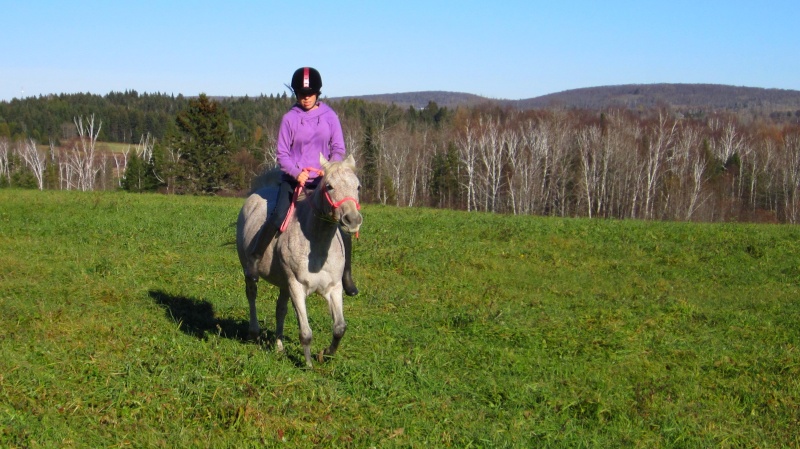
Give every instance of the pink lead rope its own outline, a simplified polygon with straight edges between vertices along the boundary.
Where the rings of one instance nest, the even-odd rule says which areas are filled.
[[[295,208],[295,204],[298,198],[301,191],[304,187],[304,183],[296,185],[298,186],[295,189],[294,193],[289,209],[285,218],[280,228],[280,232],[284,232],[288,226],[288,224],[294,214]],[[324,172],[322,170],[311,167],[307,167],[302,170],[304,172],[308,172],[315,171],[319,176],[323,176]]]

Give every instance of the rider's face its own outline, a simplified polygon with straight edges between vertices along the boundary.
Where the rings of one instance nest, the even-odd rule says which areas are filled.
[[[297,99],[298,103],[303,110],[308,111],[312,109],[316,105],[317,99],[317,95],[314,93],[297,93]]]

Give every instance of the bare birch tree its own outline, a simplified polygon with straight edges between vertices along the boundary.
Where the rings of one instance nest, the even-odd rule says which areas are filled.
[[[495,120],[489,119],[485,125],[479,138],[478,151],[479,160],[482,164],[484,170],[481,172],[483,183],[481,191],[483,195],[484,210],[492,212],[497,212],[498,199],[503,182],[504,175],[503,171],[504,157],[504,146],[501,140],[501,133],[499,129],[499,123]]]
[[[572,181],[572,159],[571,155],[572,143],[572,131],[565,115],[558,114],[552,124],[552,137],[549,141],[552,155],[550,167],[547,177],[548,196],[549,202],[547,206],[551,215],[568,216],[570,212],[570,185]]]
[[[557,182],[558,167],[561,153],[560,149],[563,145],[561,141],[567,133],[563,129],[564,123],[556,118],[548,118],[538,122],[528,121],[522,134],[525,148],[528,154],[528,167],[523,170],[528,180],[522,183],[530,182],[531,191],[525,202],[529,203],[522,208],[531,212],[528,213],[546,214],[555,210],[554,205],[555,194],[553,187]]]
[[[10,167],[9,162],[9,144],[8,139],[4,138],[0,138],[0,177],[5,178],[9,185],[11,181]]]
[[[602,130],[603,134],[602,140],[607,161],[605,180],[603,216],[622,218],[634,216],[635,211],[638,207],[638,202],[641,197],[639,182],[642,177],[640,154],[636,149],[640,145],[641,135],[641,128],[632,123],[617,112],[611,111],[605,115],[605,119]]]
[[[458,143],[459,155],[459,159],[465,170],[466,174],[466,180],[464,184],[466,190],[467,212],[477,208],[475,187],[476,181],[476,167],[478,155],[477,140],[473,129],[468,121],[465,127],[464,132]]]
[[[532,183],[535,182],[533,171],[535,167],[531,157],[531,149],[525,145],[524,127],[522,130],[505,129],[503,139],[506,147],[506,151],[510,172],[507,177],[507,181],[509,188],[509,201],[513,215],[530,213],[530,200]]]
[[[600,128],[596,126],[591,126],[578,132],[577,143],[581,161],[582,171],[581,179],[585,196],[587,213],[589,218],[599,215],[603,210],[606,192],[610,158],[603,140]]]
[[[121,154],[115,153],[113,155],[114,162],[115,166],[115,170],[117,174],[117,187],[120,188],[122,187],[122,182],[125,178],[125,174],[128,163],[128,155],[130,154],[131,148],[130,144],[125,147]]]
[[[102,169],[98,166],[96,159],[96,145],[102,122],[100,122],[95,131],[95,119],[93,113],[84,124],[84,117],[78,117],[73,120],[77,130],[78,137],[67,157],[68,161],[67,163],[69,168],[66,170],[68,179],[68,186],[76,188],[83,191],[90,191],[94,189],[95,182],[97,173]]]
[[[435,147],[429,151],[428,130],[424,129],[414,135],[415,138],[411,140],[412,144],[409,162],[407,168],[408,172],[407,181],[407,192],[406,203],[408,207],[413,207],[417,201],[417,191],[428,192],[428,187],[427,183],[430,178],[429,174],[431,170],[432,156],[436,151]]]
[[[753,152],[750,158],[749,169],[750,167],[749,178],[749,200],[751,211],[755,212],[759,205],[759,191],[764,190],[768,192],[772,189],[772,180],[769,174],[769,168],[772,164],[772,159],[777,151],[775,142],[771,139],[765,138],[758,150]]]
[[[389,180],[394,189],[395,194],[394,199],[396,206],[406,205],[409,193],[405,187],[406,179],[409,174],[408,170],[410,162],[410,151],[408,139],[400,139],[390,135],[386,140],[382,153]]]
[[[800,135],[795,133],[784,136],[783,161],[783,177],[782,175],[783,187],[784,206],[787,223],[796,224],[800,219]]]
[[[638,150],[642,145],[642,140],[645,133],[639,123],[625,119],[622,115],[614,114],[609,114],[606,129],[606,139],[609,145],[618,155],[615,162],[617,166],[614,177],[616,202],[614,206],[617,218],[641,218],[646,186],[645,179],[646,167],[645,160],[647,155]]]
[[[347,153],[353,156],[356,161],[361,161],[361,146],[358,139],[356,134],[345,130],[344,135],[345,144]]]
[[[675,144],[666,161],[667,171],[673,181],[668,188],[667,197],[665,204],[665,213],[670,213],[672,218],[682,219],[687,221],[691,220],[700,205],[704,202],[703,189],[705,182],[707,162],[701,151],[701,142],[700,133],[694,127],[684,126],[678,132],[675,140]]]
[[[38,189],[43,191],[44,187],[44,173],[46,166],[46,156],[40,152],[34,139],[30,138],[18,146],[18,151],[19,155],[32,172],[36,180]]]
[[[723,165],[727,164],[732,160],[733,156],[741,152],[744,143],[742,138],[737,131],[735,125],[731,122],[727,122],[722,128],[722,134],[714,148],[717,156]],[[721,126],[716,119],[713,126],[717,127]]]
[[[672,146],[677,122],[673,122],[671,127],[667,120],[666,114],[660,112],[658,124],[651,130],[654,134],[650,139],[647,146],[647,152],[645,178],[646,185],[644,203],[645,210],[644,219],[654,219],[654,213],[656,197],[658,193],[659,182],[663,174],[662,166],[668,150]]]

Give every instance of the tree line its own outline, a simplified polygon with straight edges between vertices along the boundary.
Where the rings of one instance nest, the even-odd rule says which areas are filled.
[[[420,110],[353,99],[330,102],[342,121],[347,149],[359,162],[363,201],[404,206],[423,206],[503,213],[618,218],[712,221],[762,221],[796,223],[800,220],[800,126],[766,119],[743,123],[736,115],[723,113],[686,118],[664,107],[635,110],[610,108],[600,111],[554,108],[526,110],[495,106],[444,108],[432,102]],[[274,165],[275,136],[281,118],[294,100],[285,94],[248,98],[179,97],[128,92],[100,96],[85,94],[42,97],[0,103],[0,186],[64,189],[117,189],[185,194],[244,195],[253,176]],[[121,151],[103,151],[101,141],[128,145]]]

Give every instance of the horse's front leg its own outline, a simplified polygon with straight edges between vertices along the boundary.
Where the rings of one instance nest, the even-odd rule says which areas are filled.
[[[252,279],[250,276],[245,276],[246,290],[246,295],[248,300],[250,313],[249,332],[249,337],[253,340],[257,340],[260,335],[260,327],[258,321],[256,306],[257,292],[257,280]]]
[[[346,330],[346,324],[343,313],[343,299],[341,286],[333,289],[325,296],[329,306],[329,310],[333,323],[333,336],[330,346],[319,354],[318,358],[321,363],[325,357],[332,357],[337,350],[340,342]]]
[[[306,306],[306,300],[307,294],[303,286],[298,283],[291,283],[289,289],[299,328],[300,337],[300,341],[303,347],[307,368],[313,367],[312,363],[311,354],[312,331],[308,323],[308,318]]]
[[[276,340],[275,344],[277,352],[283,352],[284,348],[283,342],[284,334],[284,323],[288,308],[288,301],[290,297],[289,291],[285,289],[281,289],[276,304]]]

